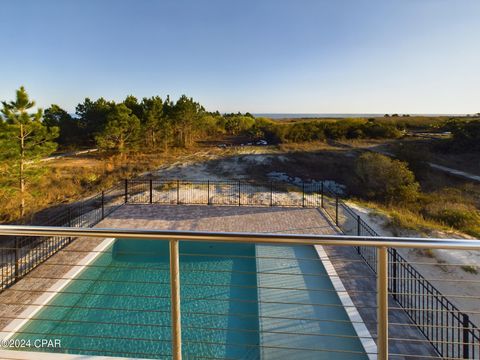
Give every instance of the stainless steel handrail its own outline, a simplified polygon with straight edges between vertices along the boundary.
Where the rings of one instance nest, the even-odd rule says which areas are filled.
[[[389,247],[406,248],[454,249],[461,250],[480,250],[480,239],[451,239],[429,238],[389,237],[354,236],[344,235],[326,235],[294,234],[231,232],[186,231],[170,230],[152,230],[113,228],[80,228],[40,226],[0,225],[0,235],[21,236],[59,236],[82,237],[109,237],[135,239],[207,241],[253,243],[320,245]]]
[[[36,226],[0,225],[0,236],[59,236],[82,237],[109,237],[133,239],[170,240],[170,270],[172,333],[172,350],[174,360],[182,359],[180,292],[180,278],[178,240],[199,241],[210,241],[244,243],[258,243],[304,245],[366,246],[372,246],[378,248],[379,254],[377,261],[378,272],[377,276],[377,359],[382,360],[388,360],[388,260],[387,251],[388,247],[403,248],[419,248],[469,250],[480,250],[480,240],[418,238],[394,237],[380,237],[333,235],[277,234],[279,233],[235,233],[165,230],[114,229],[110,228],[80,228]]]

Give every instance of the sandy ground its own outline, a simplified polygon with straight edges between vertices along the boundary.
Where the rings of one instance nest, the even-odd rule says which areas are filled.
[[[460,251],[452,250],[432,249],[426,252],[413,249],[398,249],[399,253],[409,261],[412,265],[444,295],[456,305],[461,310],[469,313],[472,321],[480,327],[480,251]],[[350,202],[347,204],[358,214],[379,234],[385,236],[395,236],[388,228],[388,217],[375,213],[369,209]],[[438,238],[469,238],[458,234],[436,231],[428,236]],[[415,233],[409,231],[401,235],[409,237],[423,237],[426,235]],[[477,273],[466,271],[463,267],[477,269]]]

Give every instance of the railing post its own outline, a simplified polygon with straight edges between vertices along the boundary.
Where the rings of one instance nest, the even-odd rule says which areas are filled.
[[[172,354],[174,360],[181,360],[182,356],[181,331],[181,320],[180,297],[180,276],[179,272],[180,268],[179,265],[179,240],[170,240],[170,274],[171,296],[172,338]]]
[[[127,203],[128,201],[128,179],[125,179],[124,184],[125,191],[124,198],[124,202]]]
[[[210,198],[210,182],[211,181],[207,180],[207,205],[211,205]]]
[[[179,189],[180,185],[179,180],[177,180],[177,206],[179,203]]]
[[[68,227],[72,227],[72,218],[71,209],[69,206],[67,209],[68,225]],[[73,240],[73,238],[71,237],[69,237],[69,242],[70,244]],[[103,197],[102,199],[102,217],[103,215]]]
[[[321,186],[321,207],[324,208],[324,182],[322,179]]]
[[[360,215],[357,215],[357,236],[361,236],[361,220]]]
[[[102,221],[105,217],[104,206],[104,197],[105,199],[104,191],[102,191],[101,196],[101,209]]]
[[[270,205],[272,208],[273,204],[273,181],[271,181],[270,184]]]
[[[15,237],[15,281],[16,283],[19,279],[19,268],[20,254],[20,250],[18,237]]]
[[[462,321],[463,325],[463,341],[462,339],[463,345],[463,357],[464,359],[468,359],[470,358],[469,349],[469,333],[470,335],[469,326],[469,318],[468,314],[464,313],[463,312],[463,317]]]
[[[305,207],[305,182],[302,182],[302,207]]]
[[[335,222],[337,227],[339,225],[338,216],[338,206],[339,202],[338,195],[336,195],[335,200]]]
[[[378,247],[377,270],[377,342],[377,346],[378,360],[388,360],[388,247]]]
[[[397,278],[397,264],[398,262],[397,251],[394,247],[394,249],[392,249],[392,261],[393,259],[392,268],[392,290],[391,288],[393,299],[397,300],[397,295],[399,291],[398,289]]]
[[[238,183],[238,205],[241,206],[241,185],[239,180]]]
[[[151,205],[153,202],[153,181],[151,178],[149,181],[149,196],[150,198],[149,201]]]

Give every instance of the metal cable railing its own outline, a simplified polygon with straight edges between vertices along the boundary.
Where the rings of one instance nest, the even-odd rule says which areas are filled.
[[[2,239],[0,243],[0,291],[11,286],[39,265],[72,242],[73,238],[64,236],[48,237],[25,237],[17,236]],[[108,190],[82,201],[66,206],[62,212],[37,225],[53,226],[80,227],[92,227],[109,215],[124,203],[123,183],[112,187]]]
[[[480,341],[480,330],[470,319],[467,313],[463,312],[448,299],[457,297],[452,294],[448,298],[443,294],[394,248],[388,248],[389,262],[389,272],[392,276],[389,281],[389,289],[394,299],[405,311],[418,328],[431,343],[442,357],[447,358],[455,357],[467,359],[480,357],[480,349],[477,345]],[[325,204],[335,204],[326,209],[326,213],[330,216],[345,234],[356,234],[360,236],[380,236],[335,193],[326,187],[323,194],[333,199]],[[373,272],[377,273],[377,249],[372,247],[356,246],[357,252],[362,257]],[[463,329],[456,331],[437,331],[446,328]],[[430,324],[435,324],[433,328]],[[456,266],[465,266],[460,264]],[[429,307],[425,308],[428,303]]]
[[[296,235],[145,230],[18,226],[0,226],[0,236],[68,237],[85,239],[82,244],[72,243],[45,263],[41,273],[28,275],[0,296],[0,319],[5,327],[1,335],[6,341],[45,339],[61,341],[61,347],[35,348],[28,350],[91,355],[127,356],[153,358],[227,358],[236,359],[277,358],[281,359],[332,356],[338,359],[382,359],[399,357],[432,359],[439,358],[436,348],[455,347],[455,352],[440,356],[447,359],[477,359],[480,346],[478,338],[461,336],[471,326],[434,323],[430,314],[449,314],[450,310],[429,306],[430,298],[414,287],[400,287],[397,293],[388,290],[393,279],[403,279],[405,274],[392,275],[388,248],[440,248],[469,250],[480,249],[480,240],[421,239],[322,235]],[[377,248],[377,276],[372,273],[357,274],[357,280],[371,281],[371,287],[353,289],[337,287],[335,279],[353,279],[343,272],[331,273],[331,263],[364,266],[364,261],[316,249],[321,246],[349,249],[354,246]],[[443,337],[427,339],[419,333],[408,329],[419,326],[399,316],[405,311],[415,311],[426,320],[424,326],[431,332],[443,333]],[[397,306],[387,300],[393,296],[423,297],[423,305]],[[10,351],[0,348],[0,357],[9,358]],[[461,351],[468,347],[470,351],[467,358]],[[465,294],[451,297],[474,297]],[[350,302],[345,297],[351,296],[354,301]]]

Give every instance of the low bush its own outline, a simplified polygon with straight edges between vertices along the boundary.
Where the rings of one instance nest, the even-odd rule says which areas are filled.
[[[360,184],[360,188],[364,196],[371,199],[375,199],[387,203],[406,203],[411,202],[417,199],[419,195],[419,185],[415,180],[413,172],[409,170],[406,163],[398,160],[395,160],[383,155],[375,153],[363,153],[357,160],[355,169],[355,173]]]

